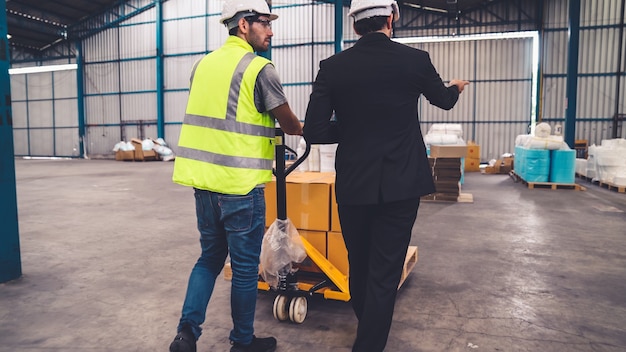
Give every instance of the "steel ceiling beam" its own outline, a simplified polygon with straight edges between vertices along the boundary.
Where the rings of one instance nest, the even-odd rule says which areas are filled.
[[[84,39],[104,30],[114,27],[120,23],[139,14],[155,7],[158,1],[162,3],[166,2],[166,0],[154,0],[146,5],[142,0],[123,0],[115,6],[111,7],[102,13],[91,17],[87,19],[69,27],[68,32],[68,39]]]

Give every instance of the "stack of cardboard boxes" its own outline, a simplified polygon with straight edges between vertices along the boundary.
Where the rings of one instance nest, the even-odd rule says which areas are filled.
[[[435,145],[430,146],[430,154],[429,161],[436,189],[435,193],[422,197],[422,200],[430,200],[457,201],[461,191],[461,179],[463,175],[462,171],[463,169],[462,162],[467,154],[467,146],[463,145],[443,145],[441,146]]]
[[[300,236],[304,238],[338,270],[347,278],[349,274],[348,254],[341,230],[335,194],[335,172],[293,172],[286,177],[286,204],[287,216],[298,230]],[[266,207],[266,227],[270,226],[277,217],[276,182],[272,181],[266,185],[265,193]],[[418,258],[418,246],[409,246],[406,257],[400,284],[402,285],[417,262]],[[297,265],[302,270],[308,272],[322,272],[308,256],[303,262]]]
[[[131,142],[135,149],[133,150],[117,150],[115,156],[115,160],[120,161],[152,161],[159,160],[159,155],[154,149],[148,150],[142,150],[142,139],[132,138]],[[155,140],[154,144],[158,144]]]
[[[470,141],[467,144],[467,152],[464,163],[464,172],[480,172],[480,146],[474,142]]]
[[[457,201],[461,191],[461,186],[460,182],[462,174],[461,158],[428,158],[431,165],[433,178],[435,185],[436,193],[431,194],[421,198],[427,200]]]
[[[334,191],[335,179],[335,172],[294,172],[286,177],[286,196],[287,216],[298,230],[299,234],[304,238],[344,275],[348,276],[348,265],[347,252],[341,231]],[[277,216],[276,183],[272,181],[266,185],[265,193],[266,205],[266,227],[270,226]],[[318,271],[319,269],[308,258],[298,266],[308,271]]]

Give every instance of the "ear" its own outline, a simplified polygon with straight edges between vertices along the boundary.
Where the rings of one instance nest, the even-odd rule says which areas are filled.
[[[393,12],[387,19],[387,26],[389,30],[390,28],[390,31],[393,27],[393,19],[394,17]]]
[[[355,25],[355,22],[353,22],[353,29],[356,34],[360,36],[362,34],[358,32]]]
[[[250,23],[248,23],[243,17],[241,18],[240,18],[238,22],[239,32],[243,34],[247,34],[249,31],[249,29]]]

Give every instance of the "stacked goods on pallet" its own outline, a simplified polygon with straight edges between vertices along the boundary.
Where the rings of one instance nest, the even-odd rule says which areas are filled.
[[[461,124],[455,124],[437,123],[430,126],[428,133],[424,137],[424,141],[427,146],[436,145],[465,145],[465,142],[463,140],[463,132]]]
[[[349,275],[349,265],[347,251],[341,229],[335,191],[335,172],[311,172],[292,172],[286,178],[286,203],[287,217],[296,228],[300,236],[308,242],[324,258],[347,279]],[[276,183],[275,179],[266,184],[265,192],[266,214],[266,227],[270,227],[277,217],[277,202]],[[417,246],[410,246],[407,253],[404,269],[400,285],[417,262]],[[308,273],[322,273],[319,263],[314,262],[312,258],[308,257],[297,265],[300,271]]]
[[[556,183],[575,183],[576,158],[576,150],[552,150],[550,153],[550,172],[549,181]]]
[[[465,172],[480,172],[480,146],[476,143],[472,141],[467,141],[467,153],[465,159],[463,163]]]
[[[460,184],[462,173],[462,165],[460,156],[456,158],[446,157],[441,157],[437,158],[429,158],[429,162],[431,167],[433,178],[435,184],[436,192],[432,194],[422,197],[423,200],[432,200],[457,201],[460,194],[461,188]]]
[[[515,163],[514,170],[517,175],[527,182],[546,182],[568,184],[573,184],[576,171],[576,151],[571,149],[564,141],[562,135],[551,135],[551,128],[549,124],[545,123],[540,123],[535,127],[534,134],[530,135],[521,135],[516,138],[515,155]]]
[[[550,150],[534,149],[528,149],[523,147],[517,146],[516,151],[514,169],[517,174],[524,180],[528,182],[549,182],[550,162]]]
[[[161,138],[154,140],[149,138],[142,140],[137,138],[133,138],[128,142],[122,141],[116,144],[113,149],[115,153],[115,160],[122,161],[148,161],[159,160],[168,161],[174,159],[174,154],[165,141]]]
[[[335,172],[318,172],[304,171],[302,172],[293,172],[286,177],[286,203],[287,215],[302,237],[308,241],[323,256],[332,262],[336,268],[344,274],[348,275],[347,251],[342,236],[334,190]],[[265,192],[266,212],[266,227],[269,227],[277,216],[276,182],[274,180],[266,184]],[[320,272],[309,257],[297,266],[307,272]]]
[[[610,140],[603,140],[600,147],[593,145],[589,147],[586,171],[584,175],[588,178],[601,183],[609,184],[619,186],[626,186],[626,139],[612,139]]]

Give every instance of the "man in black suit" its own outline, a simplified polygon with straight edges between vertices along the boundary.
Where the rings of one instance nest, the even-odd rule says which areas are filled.
[[[348,252],[349,266],[349,284],[352,305],[359,322],[352,352],[384,351],[392,320],[397,291],[421,196],[433,193],[435,189],[418,119],[418,99],[422,94],[434,105],[447,110],[453,107],[468,81],[452,80],[447,88],[432,64],[428,53],[391,41],[392,23],[399,18],[398,6],[394,0],[353,0],[349,13],[354,19],[354,31],[361,36],[354,46],[321,62],[306,113],[304,135],[308,142],[315,144],[338,143],[336,155],[336,197],[342,231]]]

